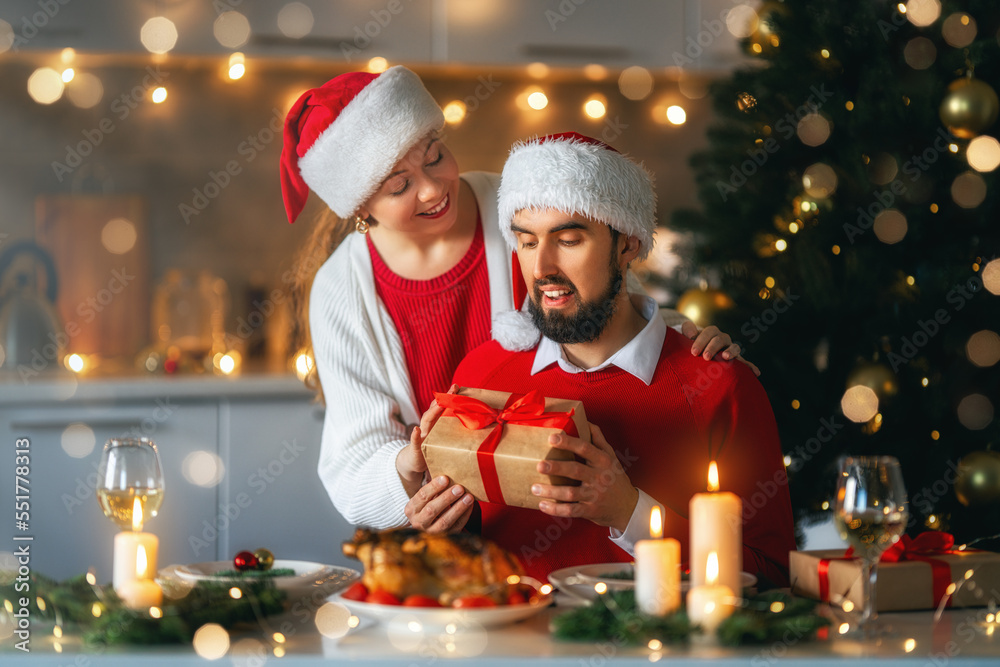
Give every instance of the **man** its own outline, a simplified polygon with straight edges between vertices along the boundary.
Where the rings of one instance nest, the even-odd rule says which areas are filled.
[[[624,284],[629,263],[648,255],[655,226],[655,196],[646,170],[607,145],[573,132],[516,145],[505,165],[499,195],[501,232],[516,252],[528,291],[527,312],[513,313],[494,324],[494,340],[474,350],[460,365],[453,380],[457,385],[521,393],[536,389],[546,396],[582,400],[592,427],[592,444],[565,434],[551,437],[552,446],[574,452],[578,460],[539,462],[538,472],[579,480],[579,486],[534,485],[531,492],[558,502],[542,502],[539,511],[482,503],[482,533],[519,555],[530,573],[539,576],[569,565],[630,560],[635,541],[648,537],[650,509],[657,504],[664,508],[664,535],[679,538],[686,561],[689,530],[687,515],[690,496],[705,489],[709,461],[717,460],[723,489],[739,494],[748,508],[753,494],[758,506],[762,489],[771,490],[763,507],[754,506],[744,523],[744,568],[780,585],[787,583],[788,550],[795,549],[792,514],[775,422],[766,394],[751,370],[738,363],[716,364],[724,370],[708,369],[712,362],[690,355],[687,339],[665,326],[652,299],[629,297]]]

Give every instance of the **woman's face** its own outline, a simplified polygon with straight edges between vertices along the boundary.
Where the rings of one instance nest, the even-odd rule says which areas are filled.
[[[459,172],[455,159],[438,137],[430,136],[418,142],[395,166],[376,192],[359,211],[358,215],[365,219],[371,218],[381,233],[388,231],[420,236],[444,234],[453,226],[457,219]]]

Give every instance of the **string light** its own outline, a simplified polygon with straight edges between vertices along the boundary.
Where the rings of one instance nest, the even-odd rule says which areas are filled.
[[[65,68],[61,74],[62,81],[65,83],[69,83],[74,79],[75,75],[75,70],[72,68]]]
[[[845,104],[845,108],[849,111],[853,110],[855,105],[852,101],[848,100]]]
[[[797,411],[800,407],[800,401],[797,399],[793,399],[791,402],[791,407]]]
[[[684,109],[677,105],[672,105],[667,108],[666,115],[669,122],[675,125],[683,125],[686,121],[686,113]]]
[[[160,86],[162,87],[158,87],[152,91],[151,98],[152,102],[159,104],[165,101],[167,97],[167,88]]]
[[[529,107],[535,110],[541,110],[547,107],[548,103],[548,99],[544,92],[538,91],[530,93],[527,97],[527,103]]]
[[[229,59],[229,64],[228,75],[231,80],[236,80],[241,78],[245,73],[245,57],[243,53],[239,52],[234,52]]]
[[[453,125],[459,124],[464,118],[468,109],[463,101],[456,100],[449,103],[442,109],[446,123]]]

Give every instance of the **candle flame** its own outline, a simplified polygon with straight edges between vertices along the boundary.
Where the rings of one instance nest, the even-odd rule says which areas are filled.
[[[720,489],[719,481],[719,477],[717,464],[715,461],[711,461],[709,466],[708,477],[708,491],[712,492],[716,492]]]
[[[717,582],[719,574],[719,569],[718,556],[716,551],[711,551],[708,555],[706,565],[706,585],[715,585]]]
[[[136,574],[137,578],[141,579],[145,578],[147,566],[147,557],[145,548],[141,545],[137,546],[136,565]]]
[[[663,535],[663,530],[662,528],[663,524],[660,506],[654,506],[651,511],[650,524],[650,536],[655,539],[660,539]]]
[[[136,497],[133,504],[132,525],[133,531],[141,531],[143,523],[142,505],[140,499]]]

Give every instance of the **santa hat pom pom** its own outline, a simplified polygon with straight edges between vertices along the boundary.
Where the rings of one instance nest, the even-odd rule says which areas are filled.
[[[505,350],[518,352],[530,350],[536,346],[540,339],[540,333],[532,321],[530,315],[523,311],[510,310],[499,313],[493,317],[493,337]]]

